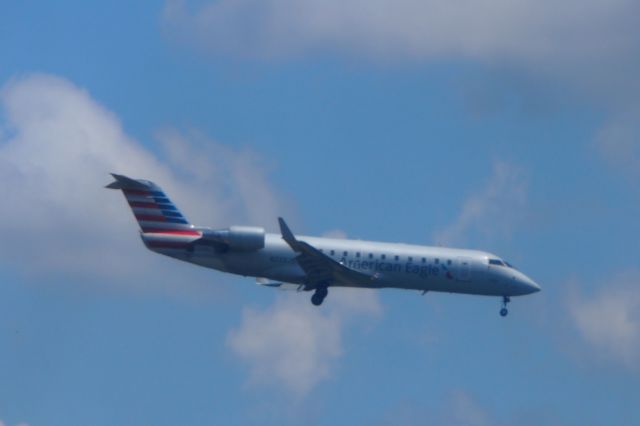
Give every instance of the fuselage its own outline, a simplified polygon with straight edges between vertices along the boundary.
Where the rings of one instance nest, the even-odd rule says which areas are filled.
[[[541,290],[535,282],[500,258],[488,252],[472,250],[369,241],[302,236],[296,236],[300,240],[306,242],[327,256],[350,269],[371,276],[370,284],[357,287],[390,288],[500,296],[509,297],[529,294]],[[222,251],[211,245],[195,245],[189,244],[201,237],[195,233],[191,235],[175,235],[142,233],[142,238],[149,249],[165,255],[206,267],[229,273],[266,279],[279,282],[298,284],[303,288],[305,284],[305,273],[296,260],[297,255],[279,234],[265,234],[263,247],[257,250],[243,251]],[[333,282],[329,286],[345,286],[340,282]]]

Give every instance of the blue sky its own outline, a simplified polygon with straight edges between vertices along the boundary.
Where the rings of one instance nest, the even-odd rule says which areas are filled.
[[[632,19],[639,11],[633,2],[567,2],[562,8],[551,2],[485,0],[457,8],[435,1],[302,1],[170,1],[140,3],[20,2],[3,5],[0,19],[0,174],[3,201],[0,254],[0,425],[139,424],[448,424],[471,425],[538,424],[639,424],[640,382],[640,265],[638,261],[640,140],[639,70],[640,36]],[[319,310],[310,305],[307,295],[259,289],[250,278],[235,278],[145,252],[122,196],[104,189],[110,171],[150,179],[163,186],[190,219],[204,225],[254,224],[275,230],[277,215],[288,217],[295,232],[317,235],[336,232],[353,238],[462,246],[492,251],[511,261],[542,285],[542,293],[512,300],[509,318],[498,317],[499,299],[392,291],[333,292]]]

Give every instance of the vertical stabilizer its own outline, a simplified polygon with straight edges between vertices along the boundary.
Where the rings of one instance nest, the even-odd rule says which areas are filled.
[[[194,227],[177,208],[160,187],[149,181],[132,179],[122,175],[111,174],[116,180],[105,187],[112,189],[118,189],[122,191],[143,233],[156,233],[194,235],[198,234]]]

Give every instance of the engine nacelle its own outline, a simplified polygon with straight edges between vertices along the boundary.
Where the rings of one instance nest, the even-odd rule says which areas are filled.
[[[203,235],[203,239],[225,244],[230,250],[241,251],[256,251],[265,247],[265,232],[264,228],[257,227],[233,226],[228,229],[205,231]]]

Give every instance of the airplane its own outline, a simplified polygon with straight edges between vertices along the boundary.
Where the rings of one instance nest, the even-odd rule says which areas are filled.
[[[151,251],[177,259],[228,273],[255,277],[258,284],[269,287],[313,292],[311,299],[312,305],[319,306],[327,296],[330,287],[348,287],[373,289],[392,288],[422,291],[422,295],[431,291],[502,297],[502,305],[499,313],[504,318],[508,313],[507,306],[511,297],[531,294],[540,291],[540,287],[531,279],[498,256],[482,251],[392,243],[304,236],[295,236],[283,218],[278,218],[280,234],[266,233],[263,228],[246,226],[232,226],[222,229],[192,225],[170,200],[159,186],[148,180],[135,179],[112,173],[115,181],[105,187],[122,191],[140,227],[141,240]]]

